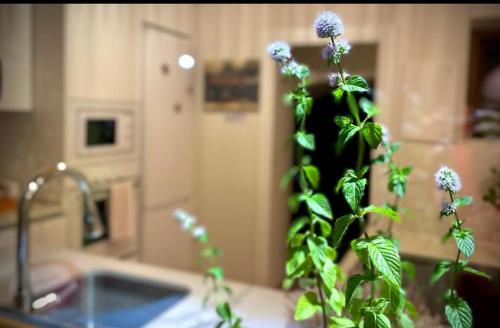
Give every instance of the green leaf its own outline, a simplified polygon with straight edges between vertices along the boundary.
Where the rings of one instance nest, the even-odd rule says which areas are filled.
[[[326,257],[327,259],[326,248],[328,247],[327,243],[325,239],[321,237],[313,237],[307,239],[307,244],[314,264],[316,268],[320,271],[323,269],[323,264],[325,260]]]
[[[355,299],[352,299],[348,308],[353,320],[357,322],[358,321],[361,319],[361,310],[364,304],[364,302],[362,299],[358,298],[353,298]]]
[[[456,244],[458,248],[466,257],[470,257],[474,251],[475,245],[474,239],[471,231],[468,229],[458,230],[460,229],[454,229],[453,232],[453,236],[455,240]]]
[[[378,114],[378,108],[369,100],[363,97],[363,98],[360,99],[359,104],[362,109],[367,115],[367,119],[368,119]]]
[[[345,298],[346,306],[349,306],[350,303],[355,291],[360,284],[365,280],[364,276],[360,274],[355,274],[349,278],[347,282],[347,285],[345,293]]]
[[[297,247],[302,245],[309,232],[308,231],[305,233],[296,233],[294,237],[291,239],[290,244],[291,247]]]
[[[414,328],[415,326],[411,318],[405,313],[400,313],[398,317],[398,322],[400,327],[403,328]]]
[[[330,328],[352,328],[356,327],[355,323],[351,320],[347,318],[341,317],[331,317],[330,320],[331,323]]]
[[[378,207],[373,205],[369,205],[369,206],[363,209],[362,211],[362,215],[366,214],[367,213],[376,213],[387,217],[393,220],[394,221],[399,222],[400,218],[398,212],[386,207]]]
[[[337,187],[340,185],[345,199],[353,211],[357,213],[362,198],[365,190],[367,179],[358,177],[354,171],[355,170],[348,169],[338,183]]]
[[[320,226],[321,236],[325,237],[326,239],[332,232],[332,228],[331,224],[327,221],[318,217],[317,217],[316,221],[319,225]]]
[[[431,278],[430,283],[433,284],[437,282],[444,274],[450,270],[452,265],[450,261],[442,260],[437,263],[431,275]]]
[[[216,312],[220,318],[224,319],[227,322],[231,322],[232,320],[232,313],[229,305],[226,301],[225,303],[218,304],[216,308]]]
[[[286,189],[292,180],[299,171],[297,167],[295,166],[293,166],[285,173],[280,182],[280,188],[282,189]]]
[[[330,290],[330,295],[328,298],[328,303],[337,315],[341,315],[343,309],[345,305],[345,299],[344,294],[337,289],[334,288]]]
[[[379,314],[369,311],[367,311],[363,313],[364,320],[364,324],[363,328],[391,328],[391,325],[389,319],[383,314]]]
[[[332,91],[332,95],[336,104],[338,104],[341,100],[344,92],[341,88],[337,88]]]
[[[334,289],[339,268],[338,267],[334,262],[329,259],[326,259],[323,268],[323,270],[319,271],[319,272],[324,283],[328,290],[330,290]]]
[[[319,185],[320,177],[320,173],[317,167],[312,165],[307,165],[302,167],[305,175],[310,183],[313,189],[317,189]]]
[[[293,221],[288,231],[287,242],[290,243],[294,236],[309,222],[309,218],[305,216],[302,216]]]
[[[216,266],[217,267],[212,267],[207,270],[207,274],[210,275],[212,275],[215,279],[219,280],[223,279],[224,275],[224,271],[222,267]]]
[[[408,261],[401,261],[401,264],[402,270],[406,272],[410,280],[414,280],[415,276],[415,266],[412,262]]]
[[[459,198],[455,199],[453,203],[457,206],[463,206],[470,205],[472,203],[473,199],[471,196],[466,196]]]
[[[380,143],[382,139],[382,129],[379,123],[366,122],[363,127],[361,131],[363,136],[371,148],[373,149],[377,148]]]
[[[289,278],[299,276],[303,273],[307,263],[307,249],[304,245],[299,247],[296,247],[289,250],[289,253],[287,258],[286,267],[286,273]]]
[[[297,193],[294,193],[293,195],[292,193],[288,199],[288,205],[289,209],[292,213],[296,213],[298,210],[300,205],[300,201],[299,201],[301,194]]]
[[[350,117],[342,116],[335,116],[335,118],[334,119],[336,124],[341,128],[342,128],[351,124],[352,124],[352,120]]]
[[[360,127],[352,124],[350,124],[341,128],[341,129],[339,133],[339,137],[337,143],[337,147],[340,151],[343,147],[360,129]]]
[[[294,317],[295,320],[305,320],[311,318],[316,312],[321,311],[321,306],[319,302],[315,293],[313,292],[306,292],[300,296],[297,302]]]
[[[393,242],[380,236],[376,236],[368,240],[367,247],[368,255],[373,265],[379,270],[381,274],[388,278],[392,282],[400,286],[401,284],[401,265],[398,250]]]
[[[474,269],[470,267],[464,267],[463,270],[465,271],[481,277],[485,278],[489,280],[491,280],[491,278],[488,274],[478,270]]]
[[[221,248],[213,247],[207,247],[201,251],[201,256],[204,258],[217,257],[223,252],[219,249]]]
[[[472,315],[471,310],[467,303],[462,299],[458,298],[450,301],[450,303],[445,306],[445,313],[449,323],[454,328],[472,328]]]
[[[306,198],[306,202],[308,206],[314,213],[325,217],[330,219],[334,219],[333,218],[330,205],[328,200],[325,195],[324,195],[320,193],[315,193],[312,197],[308,197]]]
[[[333,231],[333,247],[337,248],[340,244],[344,235],[348,228],[350,224],[354,221],[356,217],[352,214],[348,214],[336,219],[334,224]]]
[[[295,138],[298,144],[304,148],[310,150],[314,150],[315,148],[315,139],[313,134],[308,134],[301,131],[299,131],[295,134]]]
[[[360,76],[356,75],[352,75],[346,78],[346,82],[345,84],[341,86],[342,90],[349,92],[364,92],[368,91],[368,85],[366,81]]]

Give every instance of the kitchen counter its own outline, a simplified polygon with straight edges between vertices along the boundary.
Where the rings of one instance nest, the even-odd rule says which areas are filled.
[[[145,327],[151,328],[158,327],[166,328],[171,327],[179,328],[188,327],[214,327],[218,320],[213,307],[209,305],[205,310],[202,306],[202,299],[206,289],[200,274],[165,268],[161,268],[137,262],[127,261],[90,254],[79,251],[60,250],[34,254],[31,275],[32,286],[35,293],[44,291],[57,286],[85,272],[100,270],[113,271],[166,283],[182,285],[189,289],[190,293],[179,302],[147,323]],[[293,321],[293,311],[295,302],[292,296],[280,290],[261,287],[234,281],[228,281],[228,285],[233,289],[231,304],[235,313],[242,317],[245,327],[272,328],[287,327],[301,327]],[[8,290],[3,291],[1,301],[5,306],[5,300],[11,300],[14,292],[13,282],[15,282],[14,267],[13,264],[11,272],[3,275],[4,287],[8,286]],[[5,278],[12,283],[6,283]]]

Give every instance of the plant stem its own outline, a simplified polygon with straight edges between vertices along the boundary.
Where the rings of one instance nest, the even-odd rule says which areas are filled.
[[[459,248],[457,254],[455,261],[451,283],[451,289],[453,293],[457,296],[457,293],[453,286],[455,286],[458,274],[458,265],[461,252]],[[456,209],[454,213],[456,223],[457,223],[459,229],[461,229],[461,224]],[[453,203],[454,201],[453,193],[449,190],[449,194],[451,202]]]
[[[400,196],[396,194],[395,199],[392,205],[393,210],[397,212],[398,212],[398,201],[399,203]],[[389,221],[389,225],[387,231],[387,236],[392,237],[392,233],[393,221],[391,218]]]
[[[320,276],[318,273],[316,277],[317,279],[317,285],[318,291],[320,298],[320,302],[322,311],[323,323],[323,327],[326,328],[328,327],[328,325],[326,313],[325,309],[326,307],[321,285],[322,285],[321,282]]]

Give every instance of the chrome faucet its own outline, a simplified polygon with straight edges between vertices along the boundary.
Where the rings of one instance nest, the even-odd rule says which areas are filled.
[[[32,309],[32,298],[29,278],[28,261],[28,213],[31,202],[43,185],[53,178],[61,176],[69,176],[76,180],[79,188],[82,192],[84,197],[84,227],[85,239],[94,240],[100,237],[104,234],[104,230],[92,196],[91,188],[87,180],[81,173],[74,169],[68,168],[64,162],[59,162],[56,167],[51,167],[45,171],[36,176],[27,183],[21,197],[18,209],[18,232],[17,255],[17,289],[15,299],[15,306],[19,309],[26,313],[30,313]]]

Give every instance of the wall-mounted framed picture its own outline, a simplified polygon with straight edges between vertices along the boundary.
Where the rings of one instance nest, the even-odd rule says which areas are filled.
[[[476,21],[472,24],[470,50],[469,82],[468,91],[468,107],[469,115],[466,128],[469,136],[476,138],[500,138],[500,19],[487,20]]]
[[[205,111],[211,111],[235,112],[244,111],[257,111],[258,105],[259,62],[256,59],[249,60],[214,62],[207,62],[205,65]]]

